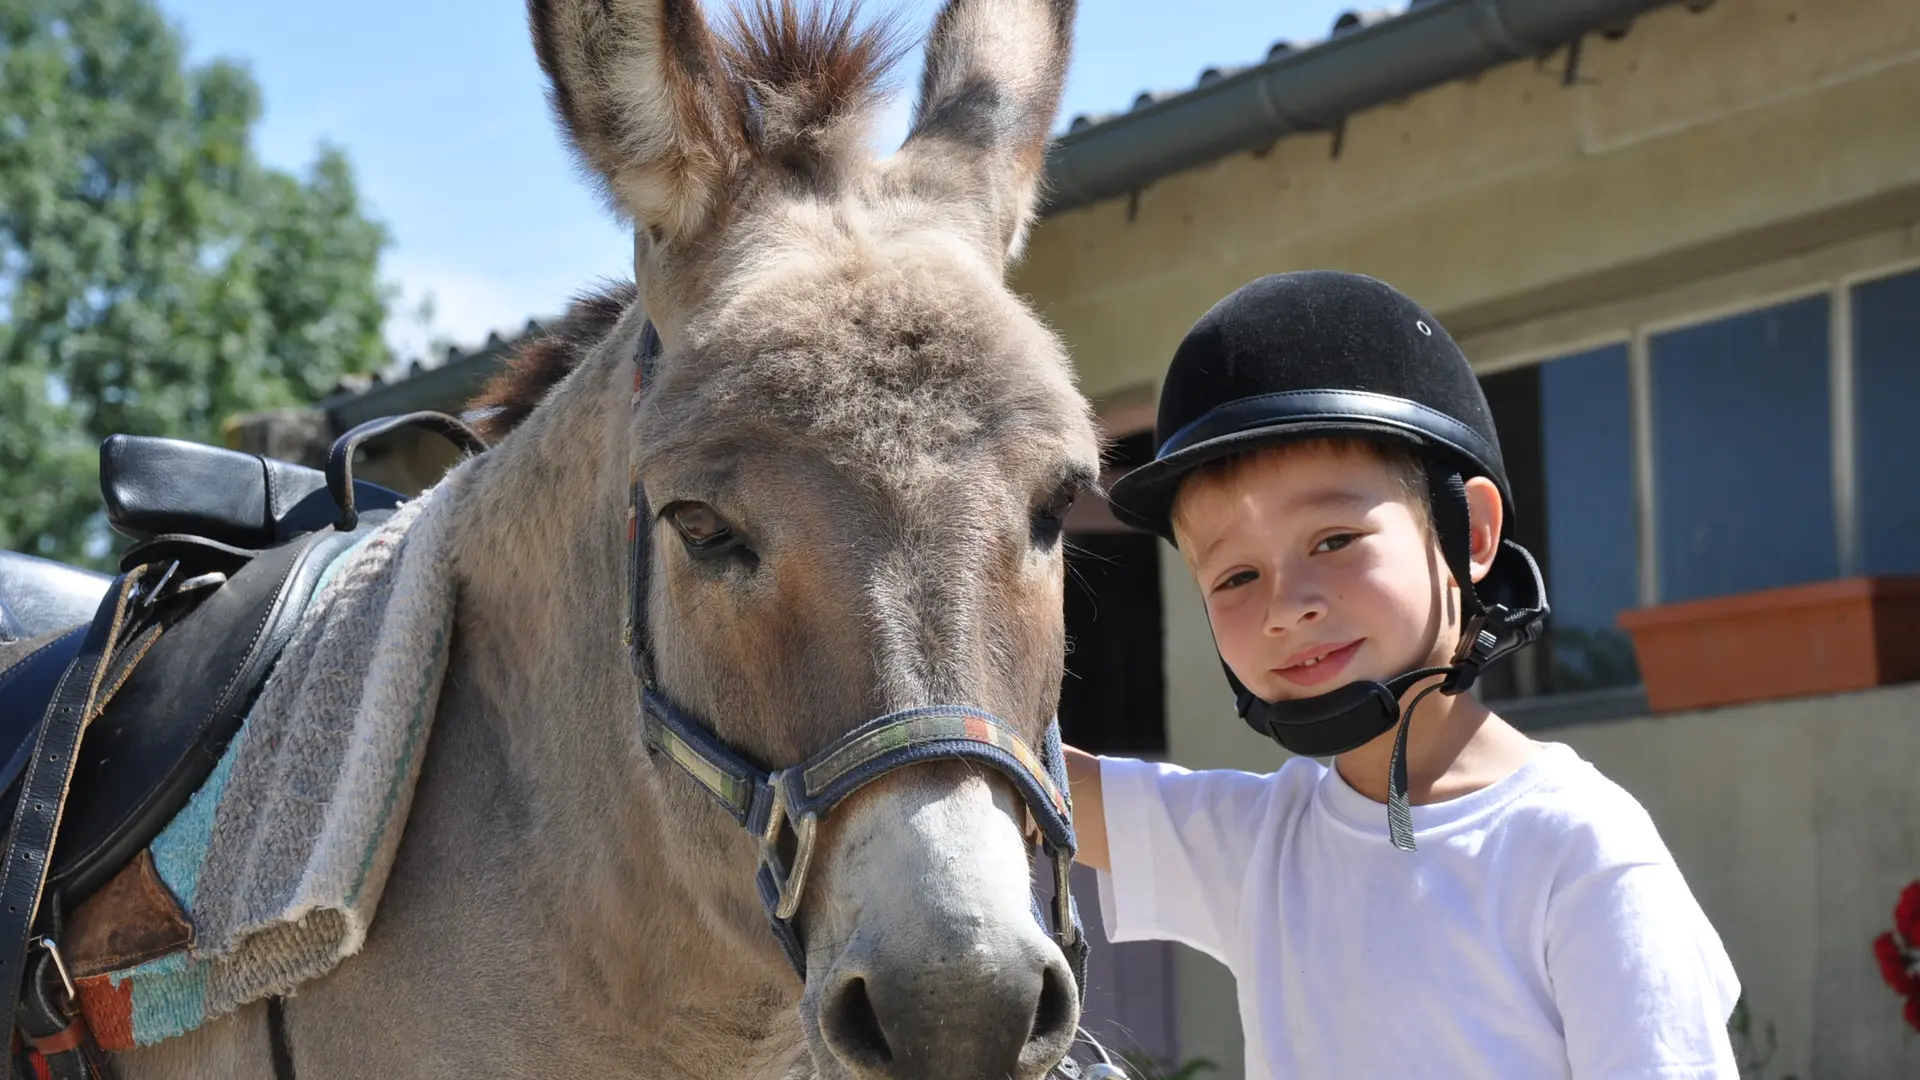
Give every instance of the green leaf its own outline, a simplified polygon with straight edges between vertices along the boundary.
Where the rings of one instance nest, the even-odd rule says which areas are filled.
[[[347,373],[371,371],[391,361],[381,333],[394,292],[376,273],[388,234],[364,212],[345,154],[323,145],[303,176],[264,167],[250,143],[262,107],[258,88],[244,67],[223,60],[188,68],[180,36],[150,0],[0,0],[0,546],[97,566],[107,561],[97,479],[97,446],[104,437],[120,431],[219,442],[221,421],[241,411],[313,402]]]

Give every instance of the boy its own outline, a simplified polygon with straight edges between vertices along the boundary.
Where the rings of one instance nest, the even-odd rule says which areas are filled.
[[[1483,666],[1537,638],[1548,609],[1532,557],[1505,537],[1511,501],[1490,412],[1466,360],[1433,316],[1385,284],[1359,275],[1308,271],[1262,278],[1233,293],[1195,324],[1172,360],[1156,420],[1157,458],[1113,485],[1116,514],[1175,543],[1199,585],[1241,717],[1297,755],[1270,776],[1068,754],[1080,861],[1099,869],[1104,921],[1112,940],[1177,939],[1219,958],[1236,974],[1249,1080],[1292,1077],[1736,1078],[1726,1024],[1740,989],[1728,958],[1643,808],[1564,745],[1534,743],[1466,693]]]

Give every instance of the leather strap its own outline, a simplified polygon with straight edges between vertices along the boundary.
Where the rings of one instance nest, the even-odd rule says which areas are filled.
[[[52,952],[44,950],[36,954],[17,1013],[18,1025],[28,1047],[38,1054],[50,1080],[110,1080],[114,1073],[95,1041],[84,1017],[67,991],[66,977]]]
[[[804,948],[794,921],[803,894],[818,824],[849,794],[889,773],[929,760],[962,760],[988,765],[1012,781],[1041,835],[1042,850],[1054,861],[1055,892],[1051,916],[1036,907],[1036,918],[1054,936],[1072,966],[1078,988],[1084,997],[1088,946],[1066,877],[1076,846],[1057,721],[1049,723],[1039,754],[999,718],[978,709],[953,704],[906,709],[865,723],[799,765],[769,773],[727,747],[652,686],[642,690],[646,742],[701,785],[730,815],[761,842],[762,858],[756,884],[776,936],[796,970],[804,973]],[[792,845],[781,844],[782,834],[791,834]]]
[[[0,864],[0,989],[7,1003],[19,1002],[31,936],[79,744],[86,727],[97,713],[106,663],[133,618],[140,583],[148,568],[139,566],[116,579],[108,591],[80,649],[55,692],[34,743]]]

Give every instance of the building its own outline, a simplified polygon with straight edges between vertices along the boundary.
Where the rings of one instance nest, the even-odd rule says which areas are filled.
[[[1513,473],[1521,539],[1543,558],[1556,617],[1551,639],[1489,679],[1501,712],[1542,738],[1568,742],[1646,804],[1736,960],[1753,1024],[1754,1077],[1920,1076],[1920,1037],[1906,1031],[1869,951],[1902,885],[1920,875],[1920,686],[1900,685],[1688,711],[1653,712],[1619,615],[1634,609],[1864,575],[1920,574],[1920,269],[1920,10],[1909,0],[1527,0],[1428,0],[1403,11],[1344,16],[1325,42],[1277,45],[1252,67],[1208,69],[1189,90],[1142,96],[1128,113],[1074,120],[1048,159],[1053,198],[1015,280],[1067,342],[1113,442],[1115,471],[1150,457],[1157,378],[1184,330],[1220,296],[1259,274],[1311,266],[1363,271],[1389,280],[1436,312],[1484,375]],[[1072,742],[1197,766],[1277,767],[1283,753],[1235,721],[1196,593],[1173,551],[1083,506],[1070,524],[1078,550],[1067,618],[1074,643],[1061,709]],[[1101,952],[1091,1009],[1112,1031],[1170,1060],[1212,1059],[1222,1080],[1244,1074],[1231,980],[1216,963],[1178,946],[1130,945]],[[459,402],[453,386],[495,360],[471,361],[451,374],[398,380],[324,403],[339,421]]]
[[[1219,297],[1260,274],[1313,266],[1367,272],[1389,280],[1433,309],[1483,373],[1513,474],[1522,540],[1544,559],[1555,616],[1552,640],[1517,659],[1488,690],[1520,725],[1575,747],[1647,805],[1736,961],[1754,1024],[1778,1038],[1764,1077],[1920,1076],[1920,1038],[1905,1030],[1868,950],[1904,883],[1920,877],[1920,688],[1908,686],[1683,713],[1651,714],[1618,614],[1639,607],[1855,575],[1920,574],[1920,202],[1920,11],[1908,0],[1737,0],[1662,8],[1553,43],[1551,51],[1408,88],[1409,70],[1459,63],[1476,40],[1469,16],[1595,12],[1606,4],[1479,4],[1438,0],[1236,72],[1099,122],[1076,121],[1054,150],[1055,207],[1035,234],[1015,280],[1063,337],[1120,450],[1118,468],[1149,454],[1155,383],[1185,329]],[[1142,744],[1137,700],[1164,700],[1165,755],[1188,766],[1276,767],[1283,754],[1235,720],[1194,587],[1171,549],[1086,524],[1096,629],[1068,658],[1121,740]],[[1237,1064],[1238,1029],[1230,984],[1219,966],[1182,948],[1173,957],[1178,1054]],[[1376,102],[1353,112],[1313,113],[1339,96]],[[1161,665],[1130,662],[1158,639]]]

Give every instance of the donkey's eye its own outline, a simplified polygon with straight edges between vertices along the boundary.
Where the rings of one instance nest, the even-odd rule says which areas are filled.
[[[1056,489],[1032,511],[1031,524],[1033,541],[1037,546],[1048,547],[1058,540],[1064,529],[1065,518],[1073,505],[1080,486],[1076,483],[1068,483]]]
[[[668,507],[665,514],[688,546],[695,550],[709,550],[726,544],[732,537],[731,528],[709,505],[695,502],[681,502]]]

